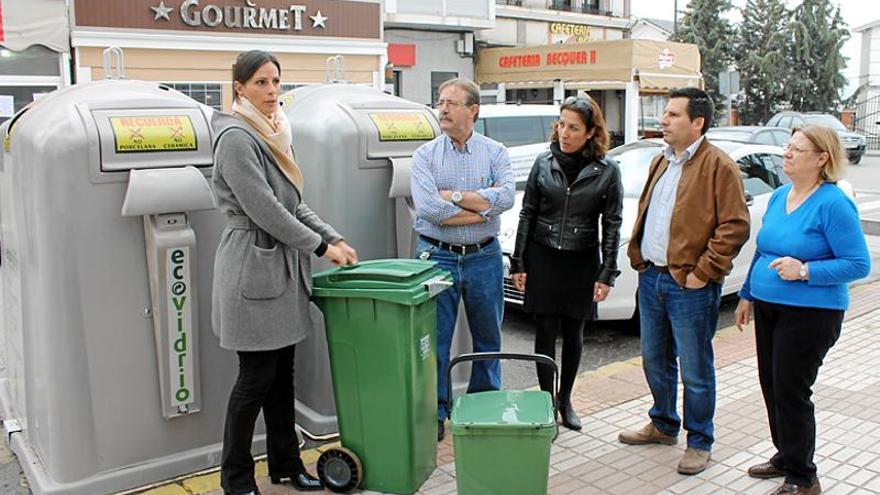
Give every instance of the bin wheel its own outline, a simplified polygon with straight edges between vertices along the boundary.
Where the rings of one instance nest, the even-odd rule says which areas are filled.
[[[327,489],[337,493],[347,493],[357,488],[363,479],[363,468],[360,459],[349,449],[340,447],[330,449],[321,454],[317,462],[317,470],[318,476]]]

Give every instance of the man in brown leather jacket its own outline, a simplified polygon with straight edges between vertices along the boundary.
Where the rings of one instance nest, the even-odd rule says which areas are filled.
[[[654,402],[649,412],[651,422],[640,430],[623,432],[618,436],[621,442],[629,444],[675,444],[682,423],[675,407],[679,365],[684,387],[684,429],[688,431],[687,449],[678,466],[681,474],[696,474],[707,468],[714,439],[714,419],[716,388],[712,339],[716,329],[722,281],[732,268],[732,261],[749,236],[749,214],[738,167],[725,153],[708,142],[703,136],[711,123],[713,103],[705,92],[694,87],[671,90],[662,121],[663,137],[668,146],[651,164],[647,181],[639,201],[638,213],[628,251],[632,266],[639,271],[638,306],[640,321],[643,367]]]

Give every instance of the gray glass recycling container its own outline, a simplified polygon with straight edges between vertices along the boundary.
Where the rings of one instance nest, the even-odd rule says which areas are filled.
[[[225,218],[215,206],[209,183],[212,162],[210,109],[177,92],[148,82],[108,80],[74,86],[51,93],[0,127],[3,149],[0,153],[0,287],[3,303],[0,336],[4,367],[0,368],[0,404],[13,451],[18,456],[34,494],[90,495],[116,492],[218,465],[225,403],[236,373],[235,354],[220,349],[210,327],[210,303],[214,253]],[[259,435],[254,448],[263,449]]]

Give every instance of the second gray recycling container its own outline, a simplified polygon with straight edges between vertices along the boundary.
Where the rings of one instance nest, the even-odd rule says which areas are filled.
[[[281,97],[289,108],[287,115],[291,125],[296,158],[305,178],[304,198],[307,204],[326,221],[335,227],[357,251],[361,260],[412,257],[416,237],[412,229],[413,211],[410,195],[410,160],[417,147],[441,134],[437,118],[428,107],[384,93],[363,85],[339,83],[299,88]],[[330,392],[332,385],[326,338],[321,334],[298,344],[296,381],[297,401],[297,423],[308,436],[319,438],[337,433],[334,400]],[[470,337],[462,310],[452,354],[467,352],[470,348]],[[467,369],[456,375],[456,388],[466,386]],[[318,262],[315,271],[323,266]]]

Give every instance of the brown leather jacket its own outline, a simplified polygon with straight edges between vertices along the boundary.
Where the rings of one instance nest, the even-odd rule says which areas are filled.
[[[704,139],[692,158],[684,164],[670,223],[670,238],[667,250],[667,258],[670,274],[680,286],[684,286],[687,274],[692,271],[699,280],[721,282],[732,269],[732,262],[750,235],[749,223],[750,217],[746,202],[739,168],[728,155]],[[648,264],[642,257],[640,248],[646,214],[655,184],[668,167],[668,161],[661,155],[652,162],[645,187],[639,199],[638,212],[627,254],[634,269],[642,272]]]

